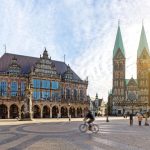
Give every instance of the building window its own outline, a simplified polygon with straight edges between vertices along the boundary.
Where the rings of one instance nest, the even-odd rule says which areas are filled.
[[[71,94],[70,96],[71,92],[70,94],[70,89],[68,88],[66,88],[66,98],[70,98]]]
[[[25,83],[23,82],[21,82],[21,96],[24,96],[25,94]]]
[[[48,80],[42,80],[42,88],[46,89],[50,89],[50,81]]]
[[[53,90],[58,89],[59,85],[57,81],[53,81],[51,82],[52,84],[52,89],[55,89]]]
[[[80,99],[83,100],[84,98],[83,90],[80,90]]]
[[[40,88],[40,80],[36,79],[33,79],[33,87],[36,88]]]
[[[33,97],[35,100],[39,100],[40,98],[40,91],[35,91],[34,89],[33,93]]]
[[[74,89],[74,98],[77,99],[77,91],[78,90]]]
[[[56,101],[60,100],[60,97],[58,92],[54,92],[53,90],[52,95],[52,99]]]
[[[11,82],[11,96],[17,96],[18,88],[18,83],[16,82]]]
[[[0,95],[3,96],[7,96],[7,82],[5,81],[1,81],[0,84]]]
[[[61,97],[64,98],[64,90],[62,86],[61,91]]]
[[[50,100],[50,92],[48,91],[42,91],[42,99],[45,100]]]

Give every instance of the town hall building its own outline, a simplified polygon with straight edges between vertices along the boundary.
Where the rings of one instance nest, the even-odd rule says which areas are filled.
[[[6,53],[3,54],[0,59],[0,118],[6,119],[7,118],[14,118],[18,117],[23,119],[24,118],[50,118],[63,117],[61,118],[68,117],[83,117],[86,113],[89,108],[90,103],[87,97],[87,92],[88,80],[82,80],[71,68],[71,67],[64,62],[53,60],[48,55],[46,48],[44,49],[43,55],[38,58],[28,56]]]

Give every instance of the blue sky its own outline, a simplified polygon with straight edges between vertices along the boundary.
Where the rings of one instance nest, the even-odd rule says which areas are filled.
[[[93,0],[23,0],[0,0],[0,55],[4,54],[4,44],[6,44],[7,52],[39,57],[43,52],[44,47],[46,47],[52,59],[63,61],[64,53],[66,56],[66,63],[70,65],[75,72],[83,79],[84,79],[88,76],[89,81],[88,94],[94,98],[97,92],[100,97],[107,101],[108,92],[112,86],[112,57],[114,44],[118,25],[118,19],[120,19],[120,23],[126,56],[126,78],[136,77],[136,56],[142,24],[142,19],[144,19],[144,24],[148,42],[150,45],[150,2],[146,0]]]

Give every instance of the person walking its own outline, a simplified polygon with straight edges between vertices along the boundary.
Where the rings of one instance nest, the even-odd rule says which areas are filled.
[[[130,118],[129,116],[130,120],[130,126],[134,125],[133,124],[133,114],[130,114]]]
[[[137,116],[139,117],[138,118],[139,125],[140,127],[142,122],[143,116],[141,114]]]

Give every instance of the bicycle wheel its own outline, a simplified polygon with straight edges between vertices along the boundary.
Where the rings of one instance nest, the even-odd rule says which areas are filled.
[[[79,126],[79,130],[82,132],[86,132],[88,129],[88,128],[86,124],[82,124]]]
[[[94,133],[97,133],[99,130],[99,126],[97,124],[93,124],[91,129],[92,129],[93,134]]]

